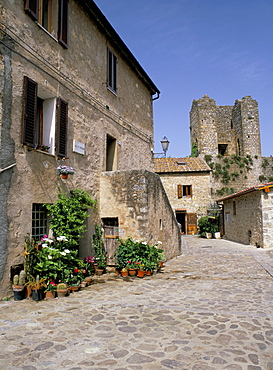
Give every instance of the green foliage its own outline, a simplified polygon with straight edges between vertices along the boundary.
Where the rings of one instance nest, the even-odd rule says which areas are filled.
[[[205,234],[207,233],[211,233],[218,232],[219,230],[219,218],[218,216],[214,218],[207,216],[203,216],[205,217],[201,217],[198,221],[198,225],[199,233],[203,236],[207,235]]]
[[[198,151],[198,147],[196,143],[192,143],[191,149],[191,153],[190,157],[198,157],[199,153]]]
[[[273,182],[273,176],[269,176],[268,179],[269,182]]]
[[[204,158],[208,165],[211,161],[212,159],[212,156],[210,155],[205,155]]]
[[[119,239],[119,244],[116,250],[115,255],[116,264],[117,268],[122,269],[130,268],[134,266],[144,270],[149,270],[151,271],[157,268],[159,264],[159,261],[161,261],[165,258],[163,249],[157,249],[158,244],[152,245],[152,246],[144,242],[140,241],[135,241],[130,237],[125,240]]]
[[[96,225],[95,228],[95,233],[93,236],[93,244],[95,252],[95,262],[98,264],[98,268],[101,269],[105,269],[107,266],[107,256],[104,248],[102,236],[102,231],[99,225]]]
[[[233,187],[229,188],[227,187],[223,187],[220,189],[216,190],[217,195],[222,196],[226,195],[233,194],[235,191]]]
[[[259,180],[261,183],[265,182],[266,178],[264,175],[260,175],[259,178]]]
[[[53,231],[54,235],[62,235],[69,239],[72,248],[77,249],[78,247],[79,241],[83,233],[86,229],[85,222],[88,215],[88,209],[95,206],[96,201],[91,199],[88,193],[82,190],[77,189],[75,190],[71,190],[69,197],[65,195],[60,193],[58,201],[52,205],[45,205],[51,217],[50,222],[50,227]]]
[[[269,162],[265,157],[262,163],[262,167],[265,168],[269,165]]]

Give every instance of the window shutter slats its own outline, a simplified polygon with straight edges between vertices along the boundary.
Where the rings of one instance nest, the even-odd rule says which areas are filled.
[[[58,39],[59,43],[65,48],[68,48],[68,1],[70,0],[59,0],[59,20]]]
[[[178,198],[182,198],[182,185],[177,185],[177,190]]]
[[[67,136],[67,132],[68,112],[68,103],[67,103],[63,100],[59,98],[58,101],[57,110],[58,108],[57,125],[58,125],[57,130],[58,135],[57,140],[57,155],[61,157],[66,157]]]
[[[32,80],[25,76],[24,79],[24,101],[23,124],[23,129],[22,140],[23,144],[31,147],[35,147],[35,138],[34,134],[35,130],[37,102],[37,92],[38,84]]]
[[[38,10],[39,0],[25,0],[24,9],[36,20],[38,20]]]

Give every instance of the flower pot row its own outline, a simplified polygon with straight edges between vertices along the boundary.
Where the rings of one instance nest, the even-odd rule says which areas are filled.
[[[155,272],[159,271],[159,270],[165,266],[163,265],[165,264],[161,263],[159,268],[158,269],[153,271],[149,270],[145,271],[146,270],[134,269],[130,268],[126,269],[125,268],[121,270],[116,269],[116,273],[121,276],[123,277],[134,276],[141,278],[143,278],[146,276],[150,276]]]

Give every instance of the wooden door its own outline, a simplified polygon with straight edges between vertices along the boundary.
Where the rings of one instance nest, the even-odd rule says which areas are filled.
[[[196,213],[187,213],[187,234],[191,234],[193,235],[197,234],[197,217]]]
[[[114,258],[114,254],[116,250],[118,244],[118,240],[117,239],[119,235],[119,228],[116,226],[104,226],[104,244],[105,250],[107,254],[107,264],[110,265],[114,265],[115,263]]]

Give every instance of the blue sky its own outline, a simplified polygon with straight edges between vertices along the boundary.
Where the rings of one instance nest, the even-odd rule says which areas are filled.
[[[236,99],[249,95],[258,102],[261,133],[262,156],[273,155],[272,143],[273,139],[273,0],[114,0],[94,0],[98,6],[161,92],[160,98],[154,102],[155,152],[162,152],[160,141],[166,135],[170,142],[167,156],[182,157],[190,155],[189,114],[192,102],[206,94],[215,100],[217,105],[233,105]]]

